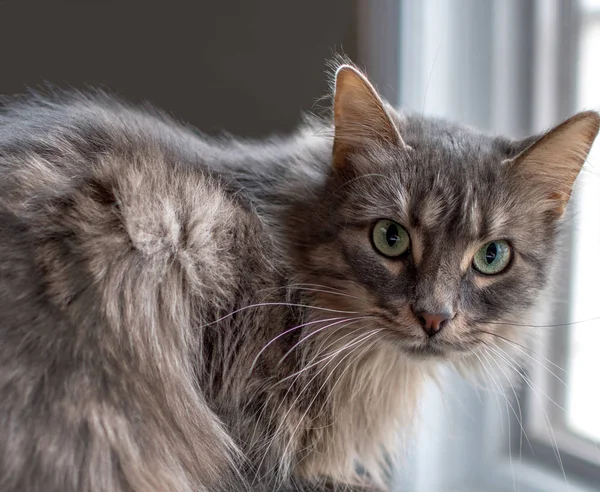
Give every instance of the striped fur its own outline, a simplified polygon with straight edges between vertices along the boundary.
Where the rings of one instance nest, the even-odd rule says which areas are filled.
[[[9,102],[0,113],[0,481],[1,491],[291,491],[376,490],[386,488],[388,456],[399,448],[397,431],[411,429],[422,384],[442,363],[475,368],[483,356],[501,358],[525,337],[527,316],[548,279],[560,225],[559,212],[597,131],[598,117],[589,112],[543,137],[515,142],[437,120],[397,113],[379,98],[361,73],[349,66],[343,70],[353,97],[336,96],[353,121],[311,122],[289,138],[258,142],[207,139],[153,109],[136,109],[105,95],[56,94],[48,98],[36,96]],[[375,252],[369,240],[373,222],[384,217],[401,222],[411,234],[411,255],[391,261]],[[473,253],[486,239],[510,239],[516,254],[506,274],[484,279],[470,268]],[[451,304],[457,314],[434,342],[428,342],[410,308],[417,302],[434,310],[439,303]]]

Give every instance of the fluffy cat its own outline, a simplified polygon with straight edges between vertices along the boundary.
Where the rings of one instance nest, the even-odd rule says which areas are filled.
[[[401,114],[384,102],[359,69],[343,64],[336,73],[332,121],[312,121],[290,138],[261,142],[208,139],[152,109],[136,109],[105,95],[62,94],[9,101],[0,113],[0,485],[2,492],[136,491],[141,492],[381,490],[386,486],[386,457],[397,449],[396,430],[410,427],[422,383],[443,363],[477,370],[485,356],[505,363],[525,336],[524,320],[547,281],[562,217],[575,179],[598,131],[599,117],[595,112],[580,113],[545,134],[516,142],[438,120]]]

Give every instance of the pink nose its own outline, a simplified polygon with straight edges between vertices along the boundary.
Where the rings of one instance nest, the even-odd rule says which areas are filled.
[[[442,328],[446,321],[451,317],[449,313],[436,313],[420,312],[415,314],[421,323],[423,329],[427,335],[431,337],[438,333]]]

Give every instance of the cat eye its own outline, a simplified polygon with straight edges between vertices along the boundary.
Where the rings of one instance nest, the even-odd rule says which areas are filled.
[[[384,219],[377,222],[373,228],[372,233],[372,239],[374,247],[382,254],[388,257],[397,257],[407,252],[410,246],[410,238],[407,231],[399,224],[391,220]]]
[[[473,267],[482,274],[489,275],[497,274],[504,270],[509,264],[511,257],[511,251],[510,246],[506,240],[495,240],[487,243],[477,251],[473,259]]]

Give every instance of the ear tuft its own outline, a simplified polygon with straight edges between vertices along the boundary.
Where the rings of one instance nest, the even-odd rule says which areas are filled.
[[[345,166],[350,154],[374,144],[386,144],[405,147],[404,143],[393,121],[387,112],[383,102],[373,86],[363,74],[353,66],[345,64],[336,69],[335,80],[334,117],[335,132],[333,156],[334,167],[341,168]]]

